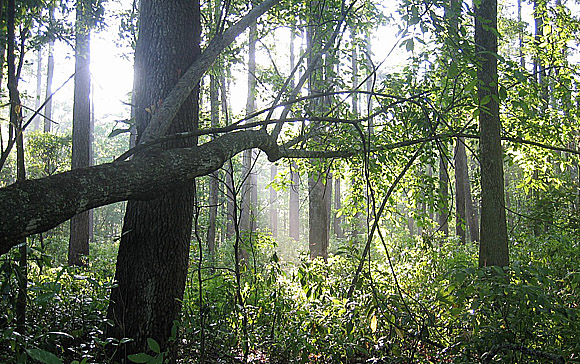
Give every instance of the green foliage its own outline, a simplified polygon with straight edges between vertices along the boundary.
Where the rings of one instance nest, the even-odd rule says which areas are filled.
[[[61,267],[52,267],[50,258],[37,249],[29,249],[29,267],[28,298],[26,334],[22,335],[17,332],[14,307],[18,284],[17,251],[4,257],[0,271],[2,275],[2,299],[0,303],[3,313],[0,317],[0,361],[4,363],[23,363],[27,354],[31,358],[47,364],[70,362],[82,363],[100,361],[104,358],[106,341],[103,341],[103,333],[107,322],[105,318],[108,304],[108,294],[112,285],[110,276]]]

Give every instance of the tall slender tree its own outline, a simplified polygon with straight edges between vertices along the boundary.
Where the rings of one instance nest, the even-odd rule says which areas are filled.
[[[467,168],[467,157],[463,138],[458,138],[456,142],[455,149],[455,192],[456,214],[456,233],[462,243],[465,244],[467,239],[467,218],[466,207],[467,201],[466,184],[469,183]]]
[[[247,231],[255,232],[256,228],[257,196],[257,175],[255,169],[255,152],[252,150],[246,150],[243,154],[243,171],[242,176],[243,180],[242,189],[242,204],[240,225],[242,230]],[[256,74],[256,50],[257,24],[253,23],[249,28],[248,57],[248,75],[246,113],[248,115],[252,114],[256,109],[256,87],[257,83]]]
[[[207,235],[207,244],[209,253],[212,258],[215,256],[216,244],[216,224],[218,205],[219,183],[220,173],[217,171],[210,175],[209,180],[209,217]],[[214,128],[218,127],[219,123],[219,85],[217,76],[212,73],[210,76],[210,111],[211,127]]]
[[[46,104],[44,110],[44,132],[50,132],[52,128],[52,88],[54,72],[54,49],[55,41],[53,36],[50,36],[48,44],[47,54],[48,52],[47,61],[46,90],[45,95],[46,100]],[[49,16],[50,20],[54,20],[54,7],[49,8]]]
[[[273,237],[277,239],[278,233],[278,197],[276,189],[275,190],[271,185],[269,189],[270,194],[269,205],[270,225],[270,229]],[[277,175],[277,168],[276,164],[272,164],[270,171],[270,181],[274,182]]]
[[[89,15],[90,7],[86,0],[78,0],[76,4],[75,47],[75,67],[73,121],[72,144],[72,154],[71,169],[87,167],[92,164],[91,106],[90,95],[91,88],[90,65],[90,32]],[[70,233],[68,253],[68,265],[84,265],[89,252],[90,227],[92,225],[89,220],[92,216],[88,210],[74,216],[70,223]]]
[[[300,177],[296,163],[290,163],[290,177],[289,200],[288,230],[288,235],[296,241],[299,241],[300,237],[300,216],[299,212],[300,200]],[[292,25],[290,32],[289,57],[290,67],[291,71],[295,66],[295,52],[294,48],[295,36],[295,27]],[[290,83],[290,87],[294,88],[293,78]]]
[[[310,160],[313,167],[308,176],[309,208],[309,250],[311,259],[321,257],[326,260],[328,256],[329,232],[329,214],[328,209],[330,205],[327,200],[331,198],[327,192],[328,176],[323,164],[316,160]],[[310,23],[307,29],[307,47],[309,67],[316,65],[309,76],[309,94],[312,98],[310,102],[310,116],[322,116],[325,112],[327,98],[318,95],[323,93],[327,85],[329,68],[334,66],[331,62],[323,63],[316,60],[316,54],[320,48],[324,46],[324,42],[327,37],[326,30],[321,24],[322,5],[318,0],[309,1]],[[317,128],[319,123],[314,121],[309,127]],[[326,62],[331,55],[327,55]]]
[[[497,57],[497,0],[482,0],[475,8],[475,35],[476,55],[478,59],[477,75],[479,83],[478,92],[479,110],[481,178],[481,216],[479,266],[507,266],[509,262],[509,255],[506,220],[504,194],[503,157],[500,132],[501,126],[499,111]]]

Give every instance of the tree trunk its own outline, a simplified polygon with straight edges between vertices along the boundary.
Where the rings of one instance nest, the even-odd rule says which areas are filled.
[[[342,216],[339,216],[339,211],[341,208],[341,187],[340,178],[335,178],[334,191],[334,208],[335,212],[334,217],[334,232],[337,238],[340,239],[344,238],[344,234],[342,228]]]
[[[327,54],[322,63],[317,62],[316,55],[328,40],[328,31],[323,24],[318,1],[314,0],[308,3],[311,18],[316,20],[308,26],[306,35],[307,41],[307,51],[310,56],[308,60],[308,67],[314,66],[308,81],[308,93],[312,98],[309,102],[310,109],[309,116],[324,116],[327,111],[329,99],[318,95],[328,90],[334,67],[333,55]],[[310,160],[314,170],[309,172],[308,184],[309,188],[309,246],[311,259],[322,257],[325,261],[328,257],[329,230],[330,204],[327,188],[327,174],[323,166],[316,160]],[[310,128],[316,127],[318,122],[311,122]]]
[[[50,132],[52,128],[52,101],[53,101],[51,97],[52,93],[52,87],[54,71],[54,57],[53,53],[54,47],[54,40],[50,39],[48,46],[47,71],[46,82],[46,91],[45,98],[47,99],[46,104],[44,108],[44,132]],[[52,8],[50,12],[52,18],[54,11]]]
[[[321,256],[325,261],[328,257],[328,218],[327,201],[325,200],[326,190],[324,181],[325,177],[319,173],[311,172],[308,179],[309,183],[309,244],[310,258],[314,259]]]
[[[439,231],[441,231],[446,238],[449,233],[448,223],[449,215],[449,178],[447,169],[447,165],[445,153],[443,150],[446,144],[441,144],[441,147],[439,159],[439,193],[441,202],[439,208],[438,219],[439,227]]]
[[[35,106],[35,110],[39,109],[41,104],[42,90],[42,47],[39,46],[37,53],[37,58],[36,81],[36,89]],[[40,129],[40,115],[36,115],[32,123],[32,130],[36,130]]]
[[[115,279],[119,285],[112,290],[108,315],[113,324],[109,329],[108,336],[120,339],[126,337],[131,338],[135,341],[124,346],[118,351],[116,359],[125,361],[126,355],[147,350],[146,338],[152,338],[160,344],[162,350],[168,349],[171,329],[180,312],[187,274],[194,199],[194,188],[192,182],[184,182],[177,188],[150,201],[128,201],[117,262]],[[166,96],[200,53],[200,10],[198,1],[176,0],[140,0],[140,28],[135,54],[135,75],[137,82],[135,90],[136,118],[138,136],[141,137],[151,118]],[[198,85],[181,106],[166,134],[196,130],[198,122]],[[196,137],[163,143],[163,148],[191,147],[197,144]]]
[[[332,199],[333,193],[333,177],[331,173],[328,173],[325,183],[325,192],[324,197],[326,206],[327,216],[327,226],[329,238],[331,233],[332,212],[333,198]]]
[[[456,140],[455,155],[455,189],[456,194],[455,198],[456,206],[456,233],[462,243],[465,244],[467,239],[467,234],[466,229],[467,223],[466,204],[467,199],[466,186],[469,182],[469,180],[467,169],[467,157],[463,138],[459,138]]]
[[[216,222],[218,206],[219,182],[219,170],[209,175],[209,217],[207,235],[207,245],[209,253],[212,258],[215,256],[216,244]],[[210,107],[211,127],[214,128],[218,127],[219,123],[219,94],[218,89],[219,87],[217,78],[214,74],[210,74]]]
[[[24,142],[22,124],[22,108],[19,89],[18,90],[19,78],[19,72],[23,63],[24,54],[20,54],[19,66],[16,65],[15,46],[16,39],[15,32],[16,25],[15,21],[16,11],[15,0],[8,0],[6,17],[7,33],[7,66],[9,99],[10,103],[9,128],[14,131],[16,142],[17,164],[17,181],[23,182],[26,178],[25,170],[24,149]],[[26,318],[27,304],[28,282],[28,247],[25,238],[14,242],[14,245],[20,244],[17,274],[18,292],[15,305],[16,317],[16,330],[21,336],[26,336]]]
[[[498,78],[496,57],[497,51],[497,0],[482,0],[479,6],[475,6],[475,43],[479,63],[477,73],[479,82],[478,95],[480,105],[479,110],[481,181],[482,196],[479,262],[479,266],[507,266],[509,262],[509,255],[505,212],[504,191],[503,160],[500,132],[501,127],[500,123],[497,82]]]
[[[91,166],[91,123],[90,100],[91,81],[90,76],[90,34],[87,11],[85,1],[79,0],[76,6],[75,47],[75,70],[74,93],[73,120],[72,145],[72,155],[71,168],[73,169]],[[70,227],[70,236],[68,252],[68,264],[77,266],[86,265],[86,259],[89,253],[90,223],[90,211],[85,211],[71,218]]]
[[[290,175],[291,183],[289,191],[289,196],[288,235],[296,241],[299,241],[300,235],[299,200],[300,178],[297,170],[297,166],[295,163],[291,163],[290,168]],[[290,46],[289,53],[290,69],[294,69],[295,65],[294,49],[295,33],[295,27],[292,26],[290,34]],[[291,89],[295,88],[293,79],[290,83]]]
[[[257,188],[256,184],[257,178],[254,168],[255,160],[253,150],[246,150],[243,155],[242,193],[241,230],[255,232],[256,228],[256,224]],[[248,80],[247,91],[246,116],[251,114],[256,110],[255,102],[257,81],[255,76],[256,74],[256,48],[257,24],[253,23],[249,28],[248,61]]]
[[[290,169],[291,167],[291,183],[289,193],[289,236],[298,242],[300,238],[300,223],[299,212],[300,198],[299,194],[300,186],[300,177],[297,168],[296,164],[292,163]]]
[[[471,184],[469,176],[469,168],[467,168],[467,173],[465,189],[466,191],[466,208],[467,220],[469,231],[470,238],[471,242],[479,242],[480,239],[479,234],[479,227],[478,206],[474,205],[471,189]]]
[[[225,164],[224,172],[225,174],[225,184],[226,210],[226,226],[225,237],[228,239],[232,238],[235,234],[235,230],[234,221],[234,210],[236,207],[236,197],[234,194],[235,188],[233,176],[233,165],[231,160]],[[228,99],[229,81],[230,77],[228,77],[228,81],[226,83],[226,77],[224,73],[220,77],[220,85],[221,109],[226,125],[230,125],[229,118],[230,113]]]
[[[270,228],[273,238],[277,238],[278,234],[278,205],[277,198],[278,200],[277,191],[272,187],[270,187],[270,199],[269,203],[270,213]],[[272,163],[270,173],[270,178],[273,183],[277,174],[277,166]]]

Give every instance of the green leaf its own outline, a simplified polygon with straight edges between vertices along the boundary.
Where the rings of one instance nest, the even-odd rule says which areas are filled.
[[[413,38],[411,38],[406,41],[406,50],[412,52],[414,49],[414,42]]]
[[[33,359],[42,362],[40,363],[51,364],[63,364],[63,361],[58,358],[58,357],[51,353],[43,350],[37,349],[26,349],[27,354]]]
[[[160,347],[157,341],[151,338],[148,338],[147,341],[148,346],[154,353],[158,354],[161,352]]]
[[[507,91],[504,86],[500,86],[499,91],[498,89],[499,95],[500,100],[506,100],[507,98]]]
[[[458,67],[456,62],[452,62],[449,67],[448,73],[448,77],[450,78],[454,78],[457,76],[458,72]]]
[[[148,363],[153,360],[153,357],[145,353],[137,353],[139,354],[134,354],[128,355],[128,359],[133,362],[136,363]]]
[[[489,95],[485,95],[481,100],[481,104],[480,102],[481,105],[485,105],[489,103],[491,100],[491,95],[487,94]]]
[[[110,138],[112,138],[120,134],[130,132],[130,128],[127,128],[123,129],[116,129],[112,130],[110,134],[107,136]]]

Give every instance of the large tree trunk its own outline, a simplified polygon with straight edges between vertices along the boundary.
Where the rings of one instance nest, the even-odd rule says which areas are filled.
[[[328,229],[328,215],[327,202],[325,198],[326,192],[325,183],[325,177],[319,173],[312,172],[308,179],[309,183],[309,244],[310,258],[313,259],[320,257],[326,260],[328,257],[328,242],[329,238]]]
[[[91,141],[91,123],[90,92],[91,88],[90,69],[90,31],[87,23],[88,17],[85,0],[78,0],[76,7],[75,46],[75,70],[74,93],[73,120],[72,143],[72,154],[71,169],[87,167],[91,165],[92,146]],[[70,236],[68,252],[68,265],[86,265],[86,258],[89,253],[90,226],[92,225],[89,220],[91,216],[90,211],[85,211],[71,218],[70,227]]]
[[[322,117],[328,111],[329,99],[325,97],[315,96],[329,90],[334,64],[332,54],[327,54],[323,62],[318,63],[316,55],[328,40],[329,30],[325,28],[324,20],[321,19],[320,4],[317,0],[313,0],[308,4],[311,18],[316,20],[308,26],[306,38],[307,38],[308,66],[314,68],[309,76],[309,94],[312,98],[309,103],[310,109],[309,116]],[[327,181],[329,177],[321,164],[316,160],[310,160],[315,170],[309,172],[308,184],[309,188],[309,246],[311,259],[321,257],[326,260],[328,256],[329,228],[330,206],[327,188]],[[312,121],[310,127],[315,128],[318,124]],[[317,143],[322,141],[314,139]]]
[[[480,143],[481,178],[482,197],[479,261],[479,266],[507,266],[509,262],[509,255],[505,211],[504,196],[503,156],[501,143],[497,80],[498,80],[496,55],[497,51],[497,0],[482,0],[479,6],[475,6],[475,38],[476,50],[479,62],[477,74],[480,84],[478,91],[478,96],[480,104],[479,111]]]
[[[152,338],[158,342],[163,350],[167,349],[172,326],[180,311],[187,273],[194,199],[194,190],[192,182],[185,182],[170,192],[150,201],[128,201],[115,276],[118,286],[112,290],[108,316],[114,325],[109,329],[108,336],[118,338],[128,337],[134,339],[133,343],[127,345],[119,352],[118,359],[124,360],[127,354],[146,351],[146,338]],[[166,96],[200,53],[200,10],[198,1],[178,0],[142,0],[140,6],[140,27],[135,56],[135,76],[138,84],[135,89],[136,119],[139,137],[143,134],[152,114],[163,102]],[[167,133],[191,131],[197,128],[199,85],[181,106]],[[162,148],[190,147],[198,143],[194,138],[166,142]]]

